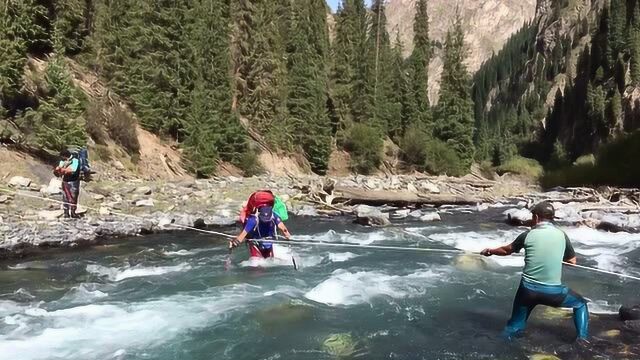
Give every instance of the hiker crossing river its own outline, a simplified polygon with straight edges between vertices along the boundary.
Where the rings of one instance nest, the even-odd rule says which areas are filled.
[[[510,243],[527,229],[510,227],[500,221],[503,208],[492,208],[479,212],[464,207],[441,209],[442,222],[426,224],[406,217],[385,228],[368,228],[353,224],[350,217],[329,218],[293,216],[285,222],[293,235],[290,240],[273,240],[269,251],[259,249],[261,260],[251,259],[251,250],[229,252],[229,242],[243,232],[253,232],[252,223],[280,218],[275,203],[259,204],[249,211],[244,227],[209,229],[225,236],[193,231],[178,231],[116,241],[76,251],[50,250],[28,258],[2,262],[0,273],[0,359],[487,359],[524,359],[544,354],[563,359],[606,358],[638,358],[638,335],[617,317],[620,305],[640,303],[640,283],[632,278],[640,277],[640,234],[607,233],[583,227],[559,226],[570,239],[579,264],[625,275],[629,278],[565,266],[562,279],[589,302],[589,344],[574,346],[575,333],[571,310],[538,306],[531,314],[524,336],[507,342],[501,333],[509,317],[525,261],[524,257],[482,257],[478,252]]]

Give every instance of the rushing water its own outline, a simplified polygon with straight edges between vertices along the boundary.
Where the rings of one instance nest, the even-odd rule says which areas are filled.
[[[570,319],[562,316],[545,323],[543,308],[535,311],[529,325],[534,340],[506,344],[498,335],[508,317],[523,258],[519,257],[482,259],[478,257],[418,252],[306,246],[276,247],[277,260],[251,263],[244,248],[233,254],[229,268],[226,243],[220,238],[194,233],[178,232],[130,239],[83,250],[53,251],[24,260],[2,264],[0,275],[0,359],[450,359],[490,358],[521,359],[536,351],[553,352],[555,348],[571,342],[574,335]],[[523,230],[500,225],[497,208],[479,213],[459,210],[443,214],[443,222],[430,224],[402,223],[386,229],[367,229],[350,224],[347,219],[327,220],[295,218],[288,222],[298,239],[396,246],[453,247],[474,251],[508,242]],[[640,235],[602,233],[587,228],[566,228],[583,264],[640,276]],[[591,313],[616,312],[620,303],[639,302],[637,284],[604,275],[567,268],[564,281],[591,300]],[[350,340],[340,350],[328,345],[337,333],[340,341]],[[301,269],[295,272],[290,261],[293,255]]]

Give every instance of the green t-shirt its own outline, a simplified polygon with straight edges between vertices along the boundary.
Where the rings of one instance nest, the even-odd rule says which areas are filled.
[[[520,235],[512,244],[513,249],[516,253],[525,248],[525,266],[523,272],[523,277],[527,280],[547,285],[560,285],[562,274],[562,262],[575,257],[575,252],[567,235],[561,230],[549,222],[542,222],[532,229]]]
[[[68,167],[75,173],[77,170],[79,166],[79,162],[77,158],[73,158],[71,161],[70,165]],[[60,161],[59,163],[59,167],[63,167],[64,165],[67,161]]]

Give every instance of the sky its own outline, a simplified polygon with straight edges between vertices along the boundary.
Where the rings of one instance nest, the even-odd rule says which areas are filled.
[[[327,0],[327,1],[329,5],[333,11],[334,13],[338,6],[338,4],[343,0]],[[370,0],[365,0],[365,3],[368,4],[370,3]]]

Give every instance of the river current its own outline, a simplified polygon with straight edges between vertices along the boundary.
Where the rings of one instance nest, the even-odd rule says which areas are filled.
[[[574,332],[570,317],[539,308],[532,313],[526,342],[506,343],[498,336],[508,317],[523,262],[522,256],[485,259],[470,255],[313,246],[275,246],[276,260],[251,262],[244,247],[228,255],[224,238],[191,232],[174,232],[114,241],[90,248],[71,250],[50,250],[23,260],[13,260],[0,264],[0,359],[425,359],[524,359],[536,352],[550,353],[573,340]],[[366,228],[351,224],[348,218],[329,219],[293,217],[287,223],[298,240],[411,247],[452,248],[474,251],[512,241],[525,228],[513,228],[501,223],[501,209],[493,208],[480,212],[464,208],[444,210],[441,223],[424,223],[401,220],[386,228]],[[613,234],[580,227],[563,227],[570,237],[583,265],[640,276],[640,234]],[[615,313],[623,303],[640,303],[640,286],[632,281],[576,269],[564,269],[564,282],[589,299],[592,316]],[[299,270],[292,268],[292,257],[296,260]]]

